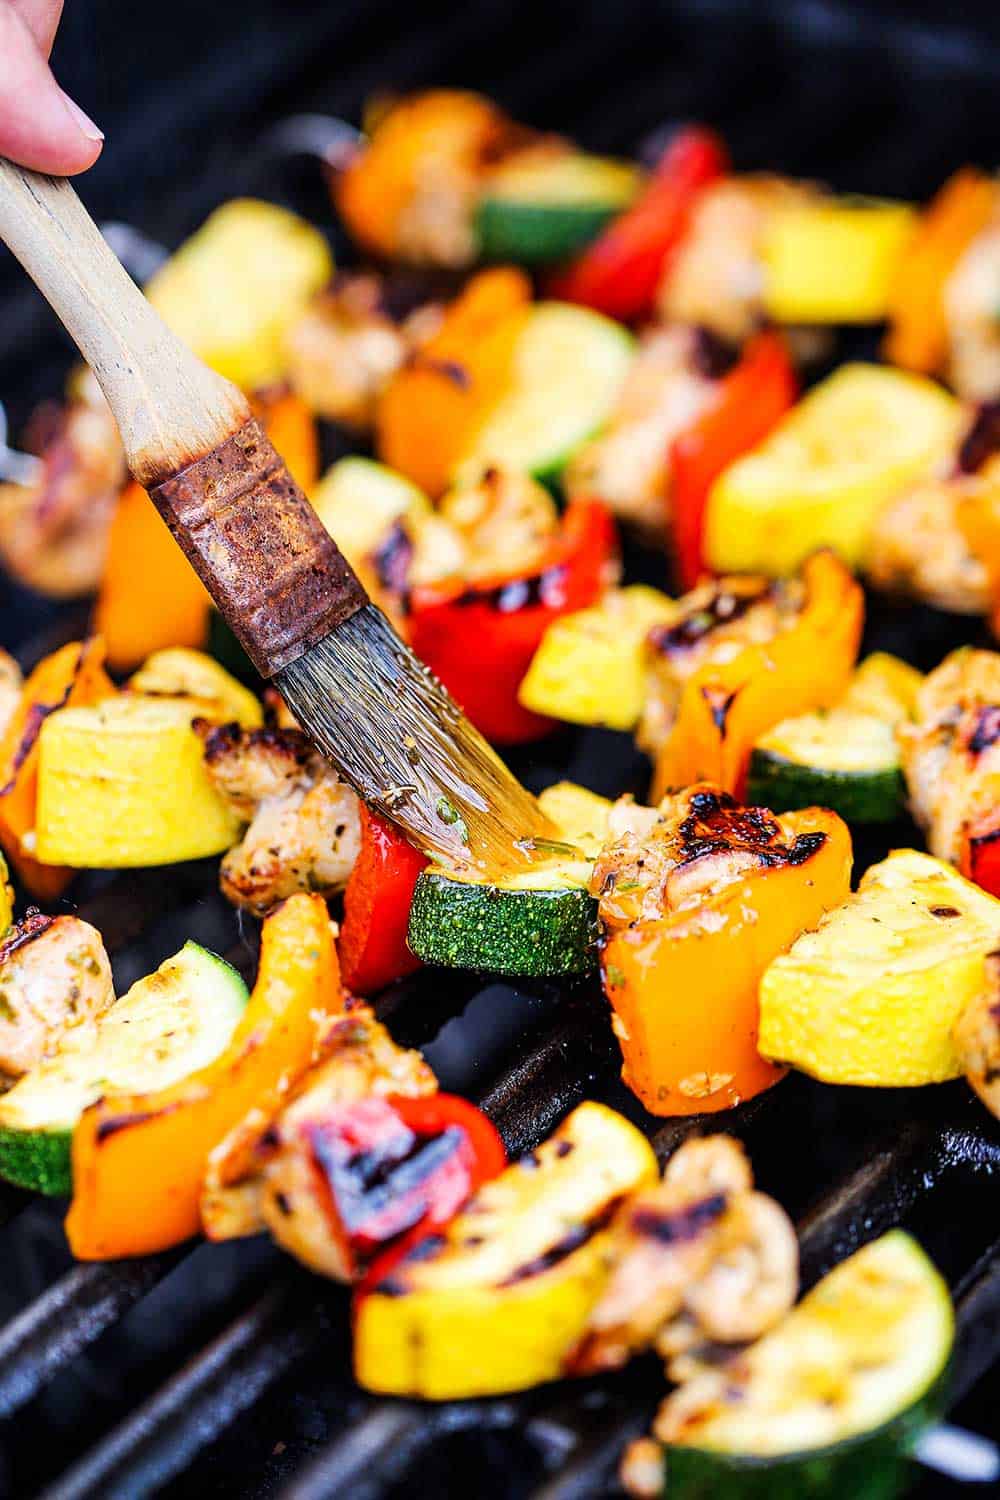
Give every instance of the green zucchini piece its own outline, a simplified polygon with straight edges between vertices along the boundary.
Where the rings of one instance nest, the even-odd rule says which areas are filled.
[[[947,1370],[954,1337],[954,1315],[947,1286],[917,1242],[898,1229],[863,1247],[823,1279],[773,1331],[701,1382],[698,1402],[691,1401],[695,1386],[675,1393],[683,1434],[666,1449],[667,1492],[671,1500],[700,1500],[724,1494],[728,1500],[782,1500],[803,1497],[888,1500],[901,1493],[908,1479],[911,1445],[943,1412],[947,1389]]]
[[[587,889],[593,862],[605,838],[611,802],[572,783],[562,782],[543,790],[538,802],[553,824],[565,833],[566,845],[554,850],[543,866],[528,870],[503,885],[476,883],[454,877],[444,870],[429,868],[418,878],[410,911],[408,945],[425,962],[516,976],[537,977],[588,972],[596,963],[597,905]]]
[[[72,1191],[71,1156],[72,1133],[83,1111],[105,1094],[149,1093],[169,1086],[210,1063],[225,1049],[246,1005],[249,993],[241,975],[221,957],[191,941],[155,971],[139,981],[92,1025],[68,1030],[55,1055],[31,1071],[0,1099],[0,1176],[21,1187],[51,1195],[66,1195]]]
[[[641,177],[632,164],[576,152],[535,148],[513,155],[491,173],[477,207],[475,226],[482,255],[490,260],[510,260],[524,264],[540,264],[570,258],[594,239],[607,222],[633,202]]]
[[[748,778],[748,800],[781,812],[820,804],[836,812],[849,823],[889,823],[899,816],[905,799],[905,784],[900,764],[893,725],[874,716],[840,707],[786,719],[767,734],[752,752]]]
[[[472,482],[490,465],[523,470],[546,484],[555,484],[577,449],[604,426],[617,399],[634,353],[634,338],[619,324],[588,309],[554,301],[534,305],[515,345],[511,386],[490,412],[456,469],[455,483]]]
[[[895,726],[913,717],[915,698],[923,677],[912,666],[886,653],[873,653],[859,665],[843,698],[833,709],[800,715],[780,722],[760,740],[752,753],[748,779],[748,800],[780,812],[816,805],[828,807],[847,821],[857,823],[893,822],[902,811],[907,793],[895,737]]]
[[[597,931],[597,904],[585,890],[565,888],[510,889],[455,880],[440,872],[424,871],[418,879],[410,911],[408,943],[413,952],[427,963],[520,976],[540,977],[589,971],[594,966]]]

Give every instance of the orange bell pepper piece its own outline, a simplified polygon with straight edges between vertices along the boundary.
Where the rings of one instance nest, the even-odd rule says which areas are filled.
[[[143,488],[132,481],[121,494],[111,526],[107,556],[95,611],[95,626],[106,638],[109,664],[116,671],[131,671],[153,652],[171,646],[201,647],[205,644],[211,600]]]
[[[996,208],[999,193],[994,179],[969,166],[955,173],[941,188],[925,212],[915,236],[897,270],[889,308],[890,329],[884,343],[884,356],[892,363],[920,373],[933,374],[944,368],[947,355],[947,332],[943,296],[947,280],[970,242],[985,228]]]
[[[259,973],[245,1012],[226,1050],[210,1065],[173,1086],[153,1094],[102,1099],[84,1113],[73,1135],[72,1154],[74,1195],[65,1226],[72,1251],[81,1260],[148,1254],[180,1242],[198,1232],[200,1194],[209,1152],[255,1105],[273,1113],[290,1085],[311,1064],[324,1019],[343,1005],[336,950],[327,908],[320,897],[303,893],[291,896],[263,925]]]
[[[270,441],[281,456],[293,478],[302,489],[308,491],[315,485],[319,477],[320,461],[318,434],[314,416],[302,398],[283,386],[256,392],[251,398],[251,409],[262,424]]]
[[[760,866],[691,907],[653,920],[641,920],[609,933],[601,952],[602,982],[615,1014],[614,1027],[623,1051],[623,1079],[651,1113],[675,1116],[719,1111],[745,1101],[776,1083],[787,1070],[764,1059],[757,1051],[759,983],[766,967],[804,931],[816,926],[824,912],[842,903],[849,896],[852,850],[849,830],[835,813],[812,807],[775,818],[787,846],[801,835],[822,835],[820,845],[775,867]]]
[[[427,169],[438,164],[443,176],[450,167],[459,178],[476,171],[480,163],[495,151],[511,127],[494,104],[474,92],[438,89],[402,99],[378,117],[368,143],[356,153],[343,169],[333,174],[331,185],[336,208],[356,241],[387,259],[399,259],[398,225],[403,214]]]
[[[155,651],[175,646],[204,647],[212,601],[180,548],[175,542],[144,489],[132,481],[121,494],[111,526],[106,561],[95,610],[95,628],[105,636],[109,665],[116,671],[131,671]],[[316,481],[320,464],[315,420],[301,399],[283,389],[258,394],[251,405],[299,485],[308,490]]]
[[[497,269],[478,274],[450,306],[440,329],[394,376],[380,398],[376,414],[376,451],[381,460],[405,475],[432,497],[440,495],[451,483],[457,463],[468,450],[473,435],[510,382],[517,338],[527,317],[531,296],[530,282],[522,272],[510,269]]]
[[[705,779],[740,797],[744,793],[750,753],[761,736],[785,718],[832,705],[845,693],[857,655],[864,618],[863,592],[845,565],[831,551],[820,551],[804,563],[805,602],[796,624],[765,644],[752,644],[724,664],[707,663],[685,682],[672,732],[656,757],[652,794],[656,802],[671,788],[680,788]]]
[[[69,643],[40,661],[24,683],[18,705],[0,743],[0,843],[29,893],[41,901],[55,901],[69,883],[75,873],[66,867],[41,864],[24,849],[23,839],[35,829],[38,773],[38,737],[45,717],[63,706],[88,706],[114,694],[116,689],[104,670],[105,644],[98,634],[85,641]]]

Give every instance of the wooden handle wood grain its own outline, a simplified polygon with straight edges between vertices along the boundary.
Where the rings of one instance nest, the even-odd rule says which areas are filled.
[[[169,330],[120,265],[68,182],[28,171],[0,158],[0,234],[55,310],[95,373],[118,423],[131,473],[143,484],[261,675],[273,675],[368,602],[366,592],[251,414],[244,397],[234,386],[210,370]]]
[[[248,406],[238,389],[206,367],[165,325],[115,257],[68,181],[37,174],[0,158],[0,235],[46,297],[96,375],[118,423],[131,472],[147,487],[219,445],[249,418]]]

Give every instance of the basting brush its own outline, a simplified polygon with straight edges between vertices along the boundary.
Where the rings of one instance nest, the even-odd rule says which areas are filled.
[[[0,159],[0,234],[49,302],[93,370],[117,421],[130,471],[145,488],[261,676],[272,679],[305,731],[369,805],[393,821],[426,853],[451,864],[503,871],[554,831],[530,796],[377,609],[233,385],[211,371],[168,330],[116,259],[68,182],[37,174]]]

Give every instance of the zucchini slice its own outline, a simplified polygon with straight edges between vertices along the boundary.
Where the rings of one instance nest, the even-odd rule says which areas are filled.
[[[909,1447],[943,1409],[948,1362],[954,1338],[954,1315],[947,1286],[919,1245],[906,1233],[897,1229],[862,1248],[825,1277],[774,1330],[726,1365],[670,1396],[657,1423],[661,1436],[667,1437],[667,1491],[672,1500],[694,1500],[724,1494],[731,1500],[775,1500],[795,1496],[825,1497],[860,1496],[883,1500],[900,1493],[906,1481]]]
[[[239,973],[219,956],[189,940],[178,953],[136,984],[92,1025],[69,1030],[55,1055],[34,1069],[0,1099],[0,1175],[19,1186],[51,1195],[68,1195],[72,1189],[71,1158],[72,1131],[85,1110],[104,1095],[152,1092],[167,1087],[207,1065],[223,1051],[246,1006],[249,991]]]
[[[555,483],[577,449],[604,425],[618,396],[634,352],[634,339],[620,324],[590,310],[558,302],[542,302],[530,311],[515,347],[511,385],[479,429],[456,472],[456,482],[463,483],[490,466],[526,471],[545,483]]]
[[[895,736],[896,725],[910,717],[921,674],[887,654],[877,653],[860,665],[844,699],[832,709],[784,719],[761,740],[752,752],[748,781],[748,800],[780,812],[815,805],[828,807],[850,823],[889,823],[901,814],[907,793]]]
[[[593,240],[607,222],[633,201],[641,178],[633,164],[544,146],[528,149],[508,158],[490,174],[477,207],[475,226],[483,257],[493,260],[509,260],[524,264],[544,263],[569,258]]]
[[[431,866],[418,877],[411,907],[407,942],[413,952],[427,963],[519,976],[539,977],[586,972],[594,967],[597,930],[597,904],[587,890],[593,861],[604,838],[610,802],[568,782],[543,791],[538,802],[566,837],[566,848],[553,851],[552,858],[501,885],[472,882]]]
[[[747,786],[748,800],[779,812],[819,805],[835,811],[848,823],[879,823],[893,821],[901,811],[905,795],[905,785],[898,754],[893,726],[874,717],[838,707],[783,720],[752,751]]]

